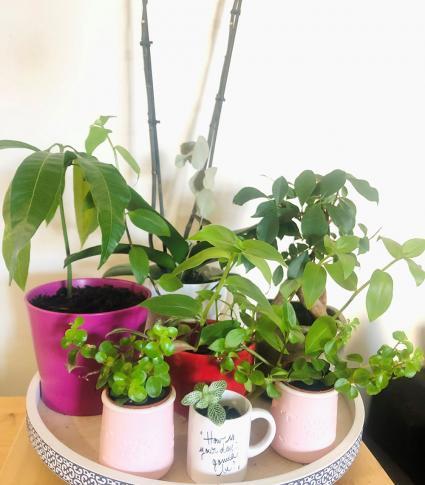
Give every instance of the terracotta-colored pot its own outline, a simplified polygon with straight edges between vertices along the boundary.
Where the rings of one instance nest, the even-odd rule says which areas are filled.
[[[176,390],[176,411],[183,416],[187,416],[189,411],[186,406],[181,405],[180,401],[185,395],[193,390],[195,384],[201,382],[208,384],[217,380],[225,380],[227,383],[227,389],[238,393],[242,395],[246,394],[244,385],[234,381],[233,372],[221,374],[218,360],[212,354],[202,354],[186,351],[175,354],[167,359],[170,365],[170,371],[171,379]],[[243,361],[253,362],[253,357],[248,351],[244,350],[239,353],[239,357],[235,363],[236,366]]]
[[[174,411],[175,391],[172,387],[168,396],[158,403],[143,406],[118,406],[108,397],[106,389],[102,394],[103,409],[101,427],[99,450],[99,459],[100,463],[115,469],[140,475],[147,478],[158,479],[165,475],[172,465],[174,458]]]
[[[273,400],[271,410],[276,423],[276,435],[272,445],[273,449],[282,456],[293,461],[305,464],[310,463],[322,457],[333,448],[336,438],[338,399],[338,393],[333,389],[322,391],[309,391],[298,389],[290,385],[279,383],[277,385],[281,394],[280,398]]]
[[[101,391],[96,390],[95,385],[98,375],[85,376],[90,372],[98,368],[97,362],[81,358],[76,363],[82,366],[69,373],[66,367],[67,359],[67,351],[61,348],[60,342],[70,323],[78,316],[85,318],[83,327],[89,334],[89,343],[98,344],[104,339],[106,334],[116,328],[123,327],[131,329],[142,329],[146,321],[148,310],[137,305],[116,311],[100,313],[81,314],[61,313],[38,308],[30,303],[32,299],[39,295],[52,295],[65,286],[66,281],[56,281],[36,287],[27,293],[26,300],[30,321],[34,347],[41,380],[41,393],[43,402],[50,408],[62,414],[79,416],[100,414],[102,412]],[[150,294],[149,289],[130,281],[104,278],[73,279],[73,286],[101,286],[108,285],[116,287],[125,287],[148,298]]]

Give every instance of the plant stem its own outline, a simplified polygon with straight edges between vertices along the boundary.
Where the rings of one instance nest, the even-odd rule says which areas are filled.
[[[112,142],[109,136],[107,136],[107,140],[113,152],[114,160],[115,165],[118,170],[119,170],[119,165],[118,158],[115,147]]]
[[[208,137],[209,155],[208,159],[205,164],[203,170],[212,166],[215,151],[215,147],[218,131],[222,107],[225,100],[224,96],[229,73],[230,66],[237,30],[239,18],[241,11],[242,0],[234,0],[233,6],[231,12],[227,48],[221,73],[219,89],[215,99],[215,104],[212,117],[210,124]],[[190,233],[196,213],[196,202],[195,202],[184,232],[184,237],[187,238]]]
[[[336,319],[340,316],[343,312],[352,302],[357,296],[357,295],[365,289],[370,283],[371,279],[367,281],[361,286],[356,290],[353,293],[344,305],[336,313],[333,317]],[[389,263],[381,269],[381,271],[385,271],[398,261],[400,261],[398,259],[394,259]]]
[[[66,256],[67,258],[71,255],[69,242],[66,222],[63,203],[63,198],[61,195],[59,205],[61,222],[64,241]],[[72,281],[73,277],[72,272],[72,265],[70,262],[67,266],[67,297],[70,298],[72,297]]]
[[[245,350],[271,368],[273,368],[273,364],[272,364],[266,359],[259,354],[254,350],[250,348],[245,345],[244,344],[241,348]]]
[[[228,261],[225,268],[223,273],[216,287],[212,296],[208,302],[202,314],[200,322],[201,326],[203,326],[207,320],[208,314],[213,304],[217,300],[229,274],[234,262],[234,255]]]
[[[161,173],[158,140],[157,129],[156,125],[160,122],[156,118],[154,90],[153,83],[152,67],[150,47],[151,43],[149,36],[149,29],[147,11],[147,6],[148,0],[143,0],[142,20],[141,27],[142,35],[140,44],[143,49],[144,71],[147,96],[149,133],[150,141],[152,176],[152,207],[156,208],[156,201],[158,196],[160,215],[164,215],[163,199]]]

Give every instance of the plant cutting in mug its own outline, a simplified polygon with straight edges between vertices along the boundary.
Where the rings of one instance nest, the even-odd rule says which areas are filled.
[[[68,369],[70,373],[76,368],[84,364],[82,359],[77,365],[77,360],[80,356],[84,359],[94,359],[100,366],[96,389],[108,388],[109,396],[116,404],[125,405],[133,404],[137,405],[148,404],[164,398],[169,390],[171,383],[169,371],[169,365],[164,358],[171,355],[176,351],[175,342],[177,331],[174,327],[166,327],[156,324],[144,333],[122,329],[117,329],[109,333],[106,339],[97,346],[86,342],[89,336],[86,330],[81,328],[85,321],[78,316],[66,332],[61,342],[61,346],[68,351]],[[117,340],[114,336],[121,333],[127,333],[124,337]]]
[[[262,362],[270,369],[266,379],[257,368],[255,376],[251,381],[249,364],[243,363],[234,376],[242,382],[266,386],[270,397],[276,397],[275,380],[300,381],[310,385],[316,380],[331,386],[353,398],[357,395],[359,387],[364,387],[369,394],[376,394],[386,387],[390,379],[404,376],[413,377],[421,368],[423,357],[422,349],[414,349],[403,332],[393,332],[394,346],[384,345],[363,364],[363,357],[357,354],[340,357],[341,352],[359,323],[359,319],[346,320],[342,314],[360,293],[367,288],[366,307],[369,320],[373,321],[380,317],[390,306],[393,294],[393,281],[387,270],[399,261],[405,261],[418,286],[424,282],[425,272],[414,260],[425,251],[425,239],[412,239],[401,245],[388,238],[380,238],[392,258],[383,268],[374,270],[366,282],[359,285],[355,268],[360,266],[359,256],[368,251],[372,237],[367,237],[367,228],[359,223],[362,236],[352,234],[356,224],[356,206],[348,197],[347,180],[362,195],[372,201],[378,201],[378,192],[365,181],[356,178],[338,169],[322,177],[308,170],[301,173],[292,185],[281,176],[273,184],[272,196],[268,196],[253,188],[242,189],[234,199],[239,205],[251,199],[262,197],[269,199],[259,205],[255,217],[263,217],[254,229],[257,235],[276,243],[276,239],[290,237],[292,241],[282,255],[288,266],[287,274],[274,301],[273,309],[282,319],[276,327],[268,315],[263,315],[255,322],[256,333],[266,344],[262,349]],[[339,310],[327,307],[326,286],[328,276],[352,294]],[[273,275],[274,284],[280,284],[284,276],[283,268],[278,266]],[[304,338],[305,324],[311,324]],[[307,313],[310,322],[302,321]],[[272,229],[264,233],[263,225]]]

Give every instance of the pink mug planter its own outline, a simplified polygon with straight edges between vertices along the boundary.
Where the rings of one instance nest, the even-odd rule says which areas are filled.
[[[66,281],[55,281],[37,287],[29,291],[26,296],[26,302],[29,314],[34,347],[41,380],[41,394],[43,402],[51,409],[62,414],[80,416],[97,415],[102,413],[101,391],[96,390],[95,386],[98,375],[85,376],[90,372],[97,369],[96,362],[81,358],[77,363],[83,366],[69,373],[66,367],[67,357],[67,351],[61,348],[60,342],[69,324],[78,316],[82,316],[84,320],[83,328],[87,330],[90,336],[88,342],[98,345],[104,339],[106,334],[116,328],[123,327],[134,329],[141,329],[146,322],[148,311],[138,305],[110,312],[78,314],[56,312],[42,309],[31,304],[31,300],[39,295],[52,295],[66,285]],[[109,285],[115,287],[127,288],[136,293],[142,294],[145,298],[149,298],[150,292],[147,288],[130,281],[106,278],[87,278],[73,280],[73,286],[100,286]]]
[[[321,391],[313,391],[303,390],[287,384],[277,383],[281,395],[279,399],[274,399],[272,403],[271,412],[275,420],[277,429],[275,438],[272,444],[272,448],[283,457],[298,463],[308,464],[324,456],[333,448],[336,437],[337,421],[338,393],[333,389]]]
[[[175,389],[171,388],[170,393],[161,401],[152,405],[130,406],[118,406],[108,397],[106,389],[102,392],[103,409],[101,427],[99,451],[99,460],[101,464],[123,471],[139,475],[147,478],[158,479],[164,476],[170,468],[174,459],[174,411]]]
[[[208,417],[204,416],[191,406],[189,412],[187,453],[187,471],[192,480],[197,483],[229,483],[243,480],[246,474],[249,459],[265,451],[270,445],[275,435],[276,429],[274,419],[268,411],[258,408],[252,408],[250,401],[236,392],[226,390],[220,402],[224,406],[228,406],[235,409],[240,413],[239,417],[228,419],[220,426],[213,423]],[[265,435],[257,444],[250,444],[251,426],[252,420],[263,419],[267,421],[268,427]]]

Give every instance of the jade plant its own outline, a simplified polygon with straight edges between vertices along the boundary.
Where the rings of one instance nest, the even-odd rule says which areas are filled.
[[[68,350],[68,369],[70,373],[78,366],[83,365],[84,359],[95,360],[99,366],[96,389],[107,388],[113,401],[120,405],[131,404],[144,404],[165,396],[171,384],[169,365],[164,359],[175,352],[175,340],[177,336],[177,330],[173,327],[165,327],[157,323],[144,333],[125,329],[116,329],[108,334],[105,340],[98,345],[88,343],[89,333],[81,326],[85,323],[83,317],[77,317],[65,333],[61,341],[62,348]],[[120,333],[124,333],[124,337],[116,338]]]
[[[207,384],[201,383],[196,384],[194,390],[184,396],[181,402],[184,406],[191,406],[196,410],[200,410],[201,413],[206,411],[207,416],[215,425],[220,426],[226,421],[226,410],[220,402],[227,385],[226,381],[222,380],[212,382],[209,386]]]
[[[219,260],[223,271],[217,280],[213,289],[199,291],[197,299],[185,295],[172,293],[154,297],[144,301],[141,305],[158,315],[162,315],[168,325],[177,326],[180,337],[185,339],[194,351],[208,351],[219,357],[222,372],[233,371],[239,350],[245,350],[255,355],[255,350],[250,347],[253,331],[240,320],[239,307],[241,303],[245,305],[242,316],[247,318],[253,306],[247,300],[242,302],[242,294],[248,296],[261,305],[262,311],[277,322],[278,318],[274,314],[268,301],[258,287],[247,278],[233,273],[235,268],[248,261],[258,269],[267,282],[271,283],[272,273],[268,262],[273,261],[283,265],[283,258],[275,248],[264,241],[250,240],[243,240],[230,230],[220,225],[208,225],[189,239],[210,245],[190,257],[176,267],[172,272],[163,274],[157,282],[166,290],[172,292],[180,288],[182,284],[178,276],[185,271],[198,267],[208,261],[214,259]],[[222,292],[225,287],[233,296],[232,302],[222,301]],[[215,310],[215,322],[207,320],[211,309]],[[220,314],[218,303],[221,303],[228,309]]]
[[[188,250],[187,244],[174,228],[147,203],[134,189],[129,186],[119,171],[119,159],[125,161],[139,175],[139,167],[133,156],[123,146],[114,144],[111,137],[111,130],[106,127],[111,116],[100,116],[90,127],[83,151],[62,143],[54,143],[46,149],[40,149],[27,143],[11,140],[0,140],[0,149],[13,148],[27,149],[32,152],[18,167],[4,198],[3,211],[5,226],[3,241],[3,256],[11,278],[23,289],[26,283],[30,259],[31,241],[43,222],[49,224],[58,211],[60,216],[66,259],[68,290],[72,292],[72,264],[75,260],[96,255],[100,256],[99,267],[103,265],[113,253],[128,253],[137,280],[143,282],[149,271],[149,261],[153,261],[161,267],[172,270],[178,262],[185,258]],[[75,214],[80,241],[83,246],[89,235],[99,228],[101,235],[101,244],[71,255],[64,196],[67,170],[73,171],[72,188]],[[167,250],[162,251],[132,243],[129,221],[139,228],[159,237]],[[101,161],[92,154],[102,143],[108,143],[112,151],[114,165]],[[124,235],[128,238],[126,243],[120,242]]]

